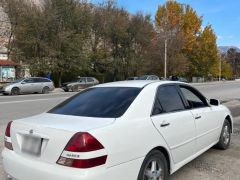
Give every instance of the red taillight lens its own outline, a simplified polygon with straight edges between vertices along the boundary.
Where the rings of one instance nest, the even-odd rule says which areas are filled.
[[[10,137],[10,133],[12,121],[10,121],[7,126],[6,128],[5,135],[5,136]]]
[[[104,148],[100,142],[98,140],[88,133],[76,133],[71,139],[67,145],[65,149],[65,151],[78,152],[89,152],[104,149]]]
[[[60,157],[57,163],[61,165],[75,168],[79,168],[83,169],[90,168],[102,165],[106,163],[107,157],[108,156],[101,156],[103,157],[99,157],[90,159],[83,160],[79,159],[71,159],[63,157]]]
[[[88,154],[88,152],[98,151],[104,149],[103,145],[94,137],[91,134],[87,133],[83,133],[79,132],[74,135],[70,140],[65,148],[63,153],[60,157],[57,162],[57,164],[70,167],[77,168],[90,168],[98,166],[105,164],[107,159],[107,155],[101,156],[104,154],[99,155],[95,155],[93,158],[91,154],[88,158],[82,159],[81,158],[83,154]],[[68,152],[68,156],[64,156],[64,152]],[[75,157],[80,157],[79,159],[77,158],[75,160]],[[73,154],[70,153],[72,152]]]
[[[12,121],[10,121],[7,126],[5,133],[4,143],[6,148],[10,150],[13,150],[13,148],[11,140],[11,134],[10,133],[11,129]]]

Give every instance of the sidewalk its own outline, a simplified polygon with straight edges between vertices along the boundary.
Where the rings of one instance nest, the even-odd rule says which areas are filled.
[[[64,92],[64,90],[60,88],[56,88],[52,91],[50,92],[53,93],[59,93]]]

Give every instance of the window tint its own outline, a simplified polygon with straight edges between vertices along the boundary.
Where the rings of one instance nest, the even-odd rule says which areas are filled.
[[[80,116],[91,117],[114,118],[122,116],[137,96],[141,90],[140,88],[118,87],[101,87],[97,88],[91,88],[78,94],[75,96],[62,103],[50,111],[49,113],[69,115]]]
[[[207,105],[205,98],[199,93],[195,90],[189,87],[180,87],[181,90],[185,98],[188,102],[191,108],[196,108],[208,106]]]
[[[80,77],[79,82],[86,82],[86,78],[81,78]]]
[[[34,83],[38,83],[42,82],[41,79],[42,78],[33,78]]]
[[[90,82],[94,82],[94,79],[92,78],[87,78],[87,81]]]
[[[153,111],[153,115],[154,115],[162,113],[172,112],[182,110],[186,109],[185,108],[181,98],[175,86],[164,86],[159,88],[157,94]]]
[[[161,114],[163,111],[162,107],[159,101],[159,98],[156,98],[153,110],[152,115],[154,115]]]
[[[46,78],[39,78],[39,81],[42,82],[50,82],[52,81]]]
[[[152,76],[152,80],[158,80],[158,77],[156,76]]]
[[[34,83],[34,79],[33,78],[29,78],[23,81],[26,83]]]

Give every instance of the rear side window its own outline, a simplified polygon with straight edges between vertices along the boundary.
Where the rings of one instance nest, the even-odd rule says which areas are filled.
[[[101,87],[97,88],[91,88],[80,93],[69,99],[57,106],[53,109],[49,111],[49,113],[58,114],[78,116],[93,117],[112,118],[116,118],[122,116],[137,96],[141,90],[140,88],[120,87]]]
[[[152,80],[158,80],[158,77],[154,76],[152,76]]]
[[[185,109],[183,102],[175,86],[170,85],[168,86],[163,86],[158,89],[153,110],[152,115],[156,115],[158,114],[171,112],[183,110]]]
[[[94,82],[94,79],[92,78],[87,78],[87,81],[90,82]]]
[[[52,81],[46,78],[41,78],[41,82],[50,82]]]
[[[43,78],[34,78],[34,81],[38,83],[51,82],[49,79]]]

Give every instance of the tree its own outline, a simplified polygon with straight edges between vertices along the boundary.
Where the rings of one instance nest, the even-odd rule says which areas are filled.
[[[211,71],[217,62],[218,60],[218,51],[216,41],[216,36],[210,24],[201,31],[202,21],[202,17],[198,15],[194,9],[188,5],[182,4],[175,1],[168,1],[163,5],[159,7],[155,17],[156,24],[156,28],[159,36],[159,43],[164,42],[162,41],[167,40],[168,44],[168,72],[171,74],[184,75],[184,74],[190,77],[195,76],[199,76],[208,77],[211,73]],[[161,52],[164,53],[163,45],[162,47]],[[160,55],[162,57],[164,56]]]
[[[230,48],[227,52],[227,54],[225,56],[226,59],[229,64],[231,65],[233,72],[234,77],[237,78],[239,76],[240,64],[240,53],[238,52],[237,51],[235,48]]]
[[[189,63],[189,55],[193,49],[193,47],[200,32],[201,24],[203,19],[197,15],[196,11],[192,9],[189,5],[184,5],[179,3],[175,1],[168,1],[163,5],[159,7],[155,17],[155,22],[156,28],[158,33],[159,43],[163,43],[166,39],[168,43],[168,70],[169,74],[176,74],[180,75],[187,71]],[[164,50],[164,46],[160,46],[162,47],[161,52],[162,52],[161,57],[163,57]]]
[[[197,41],[192,52],[190,60],[190,73],[194,76],[199,76],[208,77],[211,73],[211,69],[219,62],[218,49],[216,44],[216,40],[217,38],[210,24],[209,26],[206,26],[197,39]]]

